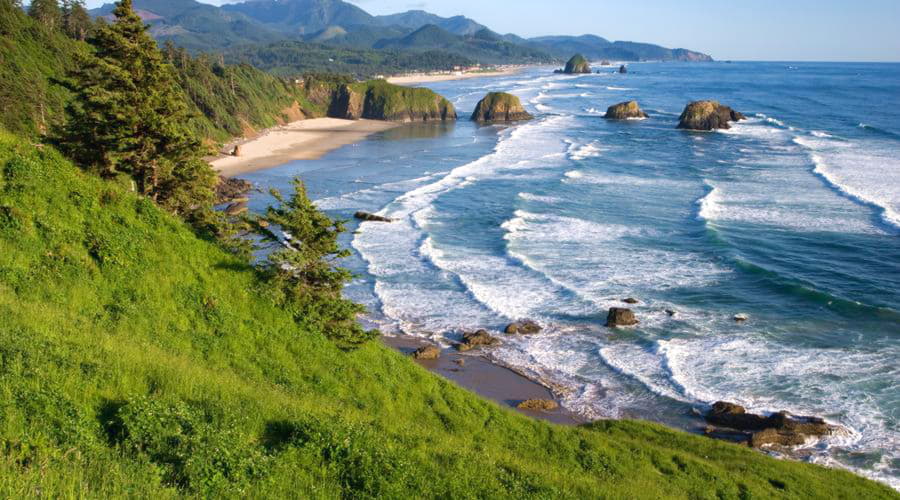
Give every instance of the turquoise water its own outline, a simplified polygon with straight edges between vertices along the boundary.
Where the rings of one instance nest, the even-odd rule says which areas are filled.
[[[399,218],[395,224],[353,223],[343,242],[356,251],[346,264],[359,275],[346,294],[370,307],[369,321],[389,333],[401,332],[449,342],[470,328],[502,329],[511,319],[534,318],[546,326],[545,334],[529,338],[507,338],[492,356],[564,388],[563,404],[587,417],[643,417],[692,430],[700,424],[691,412],[718,400],[736,401],[755,411],[789,411],[823,416],[848,431],[797,450],[810,461],[848,468],[900,488],[900,147],[900,65],[780,63],[631,64],[629,74],[553,75],[548,67],[509,77],[446,82],[430,86],[453,101],[464,118],[487,91],[503,90],[518,94],[537,119],[514,126],[477,126],[465,120],[449,125],[403,127],[336,151],[317,161],[295,162],[246,177],[262,187],[287,187],[291,176],[301,175],[320,208],[345,219],[360,209]],[[726,132],[696,133],[675,130],[678,115],[688,101],[714,97],[751,118]],[[635,296],[639,327],[610,331],[602,327],[607,309]],[[635,98],[650,116],[646,121],[608,122],[601,117],[607,105]],[[258,195],[251,206],[259,210],[270,200]],[[732,318],[745,312],[751,319],[739,325]]]

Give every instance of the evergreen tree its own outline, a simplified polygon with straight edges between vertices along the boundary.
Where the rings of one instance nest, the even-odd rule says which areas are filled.
[[[350,252],[339,245],[338,236],[346,230],[343,221],[334,221],[317,209],[308,196],[302,180],[294,179],[294,195],[287,201],[276,189],[270,192],[279,204],[268,209],[264,217],[250,220],[252,227],[268,246],[261,249],[269,254],[262,266],[279,295],[278,300],[283,306],[290,310],[298,321],[323,321],[328,325],[325,334],[342,347],[355,347],[378,336],[378,331],[364,331],[356,320],[356,316],[364,311],[363,307],[342,297],[343,286],[353,277],[350,272],[338,266],[339,260],[349,256]]]
[[[87,37],[92,25],[92,20],[84,4],[84,0],[63,0],[63,26],[68,36],[74,39],[84,41]]]
[[[210,209],[215,175],[201,157],[202,151],[199,141],[188,133],[185,124],[189,118],[184,97],[176,80],[172,66],[164,61],[162,54],[140,18],[133,10],[131,0],[120,0],[114,10],[115,22],[100,25],[91,41],[95,49],[94,53],[80,56],[70,77],[74,98],[67,108],[69,120],[60,140],[61,146],[82,166],[98,170],[102,175],[113,176],[122,173],[131,175],[139,192],[177,213],[197,217]]]
[[[60,28],[62,23],[62,12],[57,0],[32,0],[28,10],[28,14],[50,30],[55,30]]]

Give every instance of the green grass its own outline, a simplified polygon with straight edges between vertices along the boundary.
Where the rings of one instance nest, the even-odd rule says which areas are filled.
[[[47,146],[38,150],[13,135],[0,135],[0,497],[224,497],[549,498],[898,498],[894,491],[851,474],[800,463],[778,461],[748,449],[639,422],[607,421],[580,428],[556,426],[524,417],[460,389],[376,342],[354,351],[342,351],[322,335],[324,319],[309,318],[299,324],[270,299],[270,289],[245,262],[198,237],[183,224],[117,184],[84,175]]]
[[[356,92],[365,95],[365,108],[364,117],[376,119],[389,120],[419,119],[423,116],[427,116],[431,119],[439,119],[443,116],[455,116],[455,108],[447,99],[426,88],[413,88],[391,84],[384,80],[371,80],[351,85],[351,89]]]

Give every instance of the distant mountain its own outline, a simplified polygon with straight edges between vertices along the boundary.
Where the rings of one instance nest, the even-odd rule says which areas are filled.
[[[704,61],[713,60],[709,55],[684,49],[670,49],[652,44],[621,41],[612,42],[602,37],[590,35],[580,36],[548,36],[529,39],[523,42],[528,46],[543,50],[558,58],[564,58],[575,53],[580,53],[589,59],[598,60],[606,59],[630,61],[653,60]]]
[[[243,3],[227,4],[221,7],[223,11],[243,14],[271,28],[285,33],[301,35],[317,32],[332,26],[378,25],[376,18],[355,5],[339,0],[250,0]]]
[[[171,41],[175,44],[196,51],[205,51],[230,47],[236,45],[263,43],[270,43],[284,38],[283,35],[240,13],[225,11],[217,7],[192,0],[134,0],[134,9],[150,27],[151,34],[159,41]],[[95,17],[110,16],[114,7],[112,4],[106,4],[89,12]]]
[[[440,50],[465,56],[486,64],[496,64],[513,62],[524,63],[548,63],[554,60],[548,53],[541,50],[514,44],[505,40],[500,36],[485,28],[471,35],[463,36],[457,35],[435,25],[427,25],[401,38],[382,40],[375,44],[373,48],[384,49],[396,49],[421,51],[426,50]]]
[[[194,51],[214,52],[240,45],[265,44],[282,41],[302,41],[336,47],[362,50],[375,48],[380,49],[420,51],[442,51],[464,56],[486,64],[509,63],[546,63],[566,60],[573,54],[580,53],[593,60],[611,59],[628,61],[659,60],[702,61],[712,59],[707,55],[685,49],[670,49],[653,44],[617,41],[613,42],[598,36],[550,36],[525,39],[514,34],[500,35],[471,19],[461,16],[445,18],[418,9],[391,15],[373,16],[357,6],[342,0],[251,0],[217,7],[192,0],[134,0],[134,6],[151,28],[151,32],[159,41],[170,41]],[[91,11],[94,16],[108,15],[112,10],[112,4]]]
[[[410,30],[417,30],[427,25],[435,25],[451,33],[459,35],[473,35],[487,27],[463,16],[456,16],[449,18],[445,18],[420,10],[411,10],[399,14],[376,16],[377,21],[384,26],[397,26],[406,28]]]

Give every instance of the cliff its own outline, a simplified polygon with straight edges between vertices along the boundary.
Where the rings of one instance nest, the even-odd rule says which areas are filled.
[[[329,116],[338,118],[355,119],[363,118],[377,120],[404,122],[441,121],[456,120],[457,116],[454,106],[448,100],[428,89],[422,88],[411,88],[391,84],[381,80],[370,81],[343,85],[335,91],[329,111]]]
[[[529,120],[534,117],[526,111],[517,96],[511,94],[499,92],[491,92],[479,102],[470,120],[481,122],[502,121],[512,121]]]

